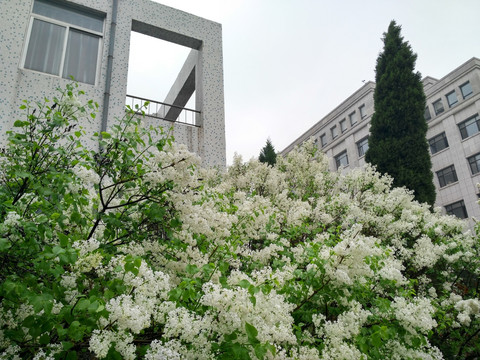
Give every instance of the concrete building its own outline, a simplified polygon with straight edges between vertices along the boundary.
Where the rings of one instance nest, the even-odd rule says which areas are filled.
[[[427,106],[424,114],[428,124],[427,138],[430,148],[434,178],[437,194],[435,205],[443,208],[445,212],[463,218],[469,219],[469,225],[473,226],[472,216],[480,220],[480,207],[477,203],[480,191],[477,185],[480,180],[480,59],[474,57],[439,80],[430,77],[423,78],[423,82]],[[374,110],[374,102],[373,97],[375,86],[374,82],[368,82],[281,152],[284,156],[298,145],[312,137],[318,146],[330,159],[330,169],[335,170],[342,168],[346,171],[365,164],[364,156],[367,149],[370,123]]]
[[[65,86],[72,74],[88,97],[100,104],[100,110],[96,120],[83,125],[88,133],[107,129],[118,118],[123,116],[127,99],[127,77],[131,31],[137,32],[190,48],[191,52],[168,95],[162,102],[152,102],[147,111],[147,124],[161,125],[167,128],[172,127],[176,141],[187,144],[188,148],[201,156],[204,165],[226,167],[223,74],[222,33],[220,24],[147,0],[9,0],[0,2],[0,11],[3,19],[0,24],[0,143],[5,141],[5,133],[22,114],[18,109],[22,100],[40,101],[45,97],[54,96],[56,88]],[[183,107],[195,92],[195,110],[191,111]],[[127,103],[140,104],[147,100],[130,96]]]

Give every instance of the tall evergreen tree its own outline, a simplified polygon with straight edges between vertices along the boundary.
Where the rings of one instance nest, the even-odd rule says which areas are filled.
[[[273,146],[270,139],[267,139],[267,143],[266,144],[261,150],[259,157],[259,161],[263,163],[267,163],[272,166],[275,165],[277,155]]]
[[[403,186],[414,191],[416,200],[433,205],[436,196],[433,182],[432,165],[426,138],[427,126],[424,116],[426,102],[420,73],[414,71],[417,56],[412,50],[408,42],[404,41],[401,35],[401,27],[393,20],[383,38],[384,48],[377,58],[376,69],[376,86],[374,94],[374,101],[375,111],[371,121],[369,144],[369,148],[366,154],[366,161],[376,166],[377,170],[382,173],[386,173],[393,177],[393,185],[399,187]]]

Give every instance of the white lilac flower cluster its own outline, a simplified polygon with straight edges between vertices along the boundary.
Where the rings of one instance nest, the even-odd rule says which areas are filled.
[[[59,283],[64,298],[56,299],[51,311],[55,315],[61,314],[64,306],[73,306],[98,282],[110,295],[102,300],[105,309],[100,310],[96,329],[89,335],[88,348],[96,358],[103,359],[113,350],[126,359],[136,359],[139,343],[146,344],[145,359],[215,359],[224,351],[246,351],[252,359],[328,359],[407,358],[442,359],[442,353],[427,336],[442,320],[459,328],[479,325],[480,319],[480,302],[463,294],[458,279],[466,267],[473,273],[480,267],[477,240],[470,234],[462,232],[463,223],[451,217],[445,217],[414,201],[412,193],[403,189],[391,189],[391,178],[381,176],[370,166],[343,174],[328,172],[327,159],[310,143],[285,157],[279,157],[277,166],[273,168],[255,161],[244,163],[237,156],[228,172],[203,171],[200,180],[199,159],[183,146],[174,144],[161,150],[154,148],[140,156],[146,170],[137,183],[119,193],[107,215],[123,216],[121,205],[144,185],[149,189],[172,184],[165,193],[164,213],[173,214],[179,225],[170,227],[168,221],[156,223],[151,235],[139,238],[131,229],[147,219],[139,205],[137,214],[130,214],[128,231],[112,229],[128,239],[115,245],[115,254],[105,254],[104,223],[86,240],[85,230],[72,244],[78,255],[75,265],[66,269]],[[35,314],[29,303],[15,311],[0,307],[0,358],[12,359],[20,352],[5,338],[4,329],[14,328],[18,321]],[[94,189],[101,179],[90,168],[78,165],[72,169],[85,188]],[[5,216],[3,227],[17,226],[21,220],[15,211]],[[115,179],[104,176],[105,198],[113,194]],[[90,215],[92,219],[100,207],[98,196],[91,195]],[[444,320],[435,317],[438,309],[456,311]],[[383,329],[381,341],[372,345],[371,339],[378,335],[376,328]],[[38,349],[38,358],[48,358],[53,351]],[[115,295],[105,284],[120,284]]]

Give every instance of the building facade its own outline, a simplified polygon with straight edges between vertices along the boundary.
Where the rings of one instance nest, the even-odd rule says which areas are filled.
[[[147,109],[146,123],[171,128],[176,141],[186,144],[190,150],[201,156],[204,165],[222,167],[226,166],[222,41],[222,32],[220,24],[147,0],[9,0],[0,2],[0,11],[3,19],[0,24],[0,143],[5,141],[5,133],[21,115],[19,108],[23,100],[38,101],[56,94],[56,89],[67,84],[72,76],[77,80],[89,99],[96,101],[101,106],[96,120],[83,125],[88,132],[103,131],[125,114],[128,66],[131,32],[138,32],[190,48],[191,52],[166,98],[161,102],[152,102]],[[195,92],[195,112],[183,108]],[[146,99],[129,96],[128,102],[132,104],[143,104]],[[188,121],[183,120],[187,115],[191,115]]]
[[[445,213],[452,214],[468,220],[471,227],[474,223],[472,217],[480,220],[480,207],[478,203],[480,190],[477,186],[480,180],[480,59],[473,58],[440,79],[429,77],[423,79],[426,102],[425,116],[428,126],[427,139],[429,144],[437,196],[435,205],[443,208]],[[374,102],[373,97],[375,85],[372,81],[367,83],[282,151],[281,155],[285,155],[297,146],[311,138],[329,158],[331,170],[343,169],[345,171],[365,164],[364,155],[368,148],[368,141],[370,121],[374,111]]]

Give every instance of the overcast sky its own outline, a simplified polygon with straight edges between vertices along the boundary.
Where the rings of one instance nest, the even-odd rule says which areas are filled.
[[[376,59],[383,46],[381,38],[393,18],[402,28],[402,34],[418,55],[416,68],[422,75],[440,78],[473,57],[480,57],[480,0],[240,0],[156,0],[161,3],[222,24],[224,65],[227,163],[231,164],[234,152],[240,153],[245,161],[258,155],[268,136],[278,152],[282,150],[364,84],[362,80],[374,80]],[[128,90],[130,94],[162,101],[190,50],[171,44],[153,47],[145,43],[142,35],[133,38]]]

